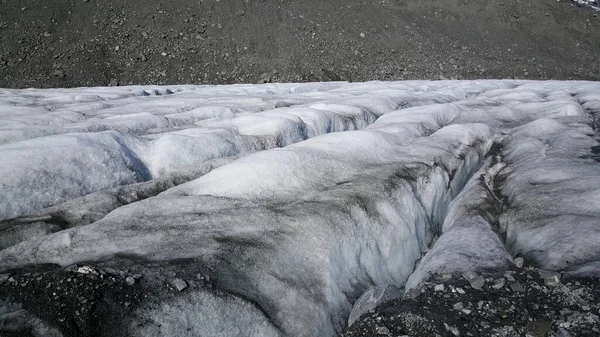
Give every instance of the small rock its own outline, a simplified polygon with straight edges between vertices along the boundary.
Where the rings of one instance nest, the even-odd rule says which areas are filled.
[[[505,279],[501,277],[493,281],[492,288],[497,289],[497,290],[502,288],[504,287],[506,283]]]
[[[459,311],[463,309],[464,307],[463,303],[461,302],[457,302],[459,303],[454,304],[453,309]]]
[[[135,284],[135,278],[130,276],[125,279],[127,280],[125,280],[127,285],[131,286]]]
[[[441,292],[445,291],[445,285],[443,284],[439,284],[434,287],[434,291],[439,292]]]
[[[446,273],[444,274],[439,275],[439,280],[444,281],[451,280],[453,275],[448,273]]]
[[[517,282],[510,284],[511,291],[512,290],[514,292],[523,293],[525,292],[525,288],[524,287],[521,283]]]
[[[390,332],[388,328],[386,327],[379,327],[376,329],[376,333],[379,335],[390,335]]]
[[[176,290],[180,292],[187,288],[187,284],[184,280],[177,278],[178,279],[174,279],[171,283],[173,287],[175,287]]]
[[[57,77],[64,78],[66,76],[63,70],[58,69],[53,72],[53,76],[54,75]]]
[[[539,271],[540,276],[544,279],[544,284],[549,287],[553,287],[559,284],[560,284],[560,273],[552,271],[542,270]]]
[[[456,336],[460,336],[460,333],[457,327],[451,326],[450,326],[446,323],[444,323],[445,330],[451,332],[452,334]]]
[[[271,77],[269,73],[264,73],[260,75],[260,78],[257,83],[260,84],[266,83],[270,83],[272,81]]]
[[[75,263],[74,265],[71,265],[66,268],[65,267],[65,271],[72,272],[76,272],[78,271],[78,267]]]
[[[462,274],[463,278],[465,278],[470,284],[470,286],[474,289],[481,289],[485,283],[485,279],[480,275],[479,275],[473,271],[469,271]]]
[[[461,288],[457,288],[454,290],[460,294],[465,294],[465,291]]]
[[[514,263],[518,268],[522,268],[524,264],[524,259],[522,257],[518,257],[514,259]]]
[[[77,272],[83,274],[89,274],[98,275],[98,272],[93,268],[89,266],[82,266],[77,269]]]
[[[506,279],[506,280],[510,282],[514,282],[515,280],[513,276],[511,276],[515,273],[511,271],[506,271],[503,275]]]
[[[118,271],[112,268],[104,268],[104,272],[107,274],[115,275],[119,274]]]
[[[528,323],[527,326],[527,333],[535,337],[543,337],[547,336],[550,332],[552,327],[551,322],[548,321],[544,319],[540,319]]]
[[[588,306],[585,305],[580,308],[585,311],[590,311],[591,308]]]
[[[562,327],[559,327],[556,332],[556,336],[559,337],[572,337],[572,336],[567,330]]]

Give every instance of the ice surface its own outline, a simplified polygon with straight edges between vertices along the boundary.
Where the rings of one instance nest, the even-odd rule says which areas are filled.
[[[600,83],[588,82],[491,81],[437,81],[199,86],[0,90],[0,112],[7,122],[0,125],[0,219],[0,271],[41,264],[112,263],[128,259],[128,269],[147,268],[146,263],[173,265],[189,260],[182,274],[204,270],[215,285],[213,291],[189,287],[175,297],[158,295],[141,304],[127,321],[128,335],[238,335],[333,336],[345,326],[355,301],[369,288],[386,286],[414,288],[435,274],[507,269],[517,254],[541,268],[600,275],[600,176],[598,172],[600,156],[597,129],[600,107]]]
[[[348,326],[350,326],[364,314],[373,309],[380,304],[402,297],[404,293],[402,290],[390,285],[384,285],[382,286],[372,287],[363,294],[355,303],[348,319]]]

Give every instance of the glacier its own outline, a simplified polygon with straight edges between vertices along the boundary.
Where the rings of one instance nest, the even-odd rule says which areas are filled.
[[[75,264],[126,270],[144,275],[147,297],[119,322],[123,336],[333,336],[343,331],[354,303],[371,287],[415,288],[436,274],[460,274],[467,271],[507,270],[517,255],[544,269],[562,271],[576,275],[600,275],[600,140],[600,82],[484,80],[480,81],[426,81],[198,86],[148,86],[59,89],[0,90],[0,274],[20,273],[37,268],[64,268]],[[166,287],[174,275],[192,285],[199,275],[210,280],[211,287],[190,287],[175,293]]]

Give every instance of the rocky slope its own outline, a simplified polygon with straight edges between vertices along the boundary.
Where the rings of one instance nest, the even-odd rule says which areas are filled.
[[[145,2],[118,0],[80,0],[67,2],[58,0],[3,1],[0,6],[0,87],[62,87],[140,84],[207,84],[344,80],[361,81],[365,80],[511,78],[542,79],[600,79],[600,43],[600,19],[597,12],[564,0],[424,1],[385,0],[381,1],[335,0],[326,1],[182,0]]]
[[[475,336],[514,337],[518,336],[545,337],[596,336],[600,335],[600,286],[598,278],[577,278],[528,266],[524,268],[515,268],[502,273],[488,273],[481,275],[479,280],[474,281],[467,275],[438,275],[418,288],[406,294],[404,298],[385,303],[365,314],[341,335],[345,337],[370,336]]]

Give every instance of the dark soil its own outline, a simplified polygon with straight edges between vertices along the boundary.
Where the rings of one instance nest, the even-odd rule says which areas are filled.
[[[113,260],[103,265],[74,265],[63,269],[55,265],[37,265],[27,269],[13,270],[6,274],[0,274],[0,337],[32,337],[36,336],[55,337],[103,337],[130,336],[131,326],[131,318],[140,306],[170,301],[177,296],[185,296],[187,288],[201,288],[222,296],[232,296],[216,289],[208,274],[215,269],[201,265],[195,260],[180,260],[164,262],[136,261],[126,258]],[[148,323],[136,321],[134,324],[141,326]],[[56,333],[51,336],[48,331]],[[177,288],[177,280],[181,288]]]
[[[524,336],[539,337],[600,336],[600,283],[597,278],[576,278],[564,277],[557,283],[548,283],[540,277],[539,269],[528,267],[501,274],[486,274],[487,281],[481,289],[473,289],[467,281],[461,277],[444,280],[433,280],[404,298],[385,303],[369,313],[365,314],[344,333],[343,337],[370,336],[496,336],[509,337]],[[443,290],[439,287],[443,284]]]
[[[310,1],[256,0],[201,0],[137,1],[115,0],[0,0],[0,87],[60,87],[143,84],[209,84],[343,80],[362,81],[367,80],[509,78],[545,79],[600,79],[600,19],[598,13],[563,0],[501,0],[489,1],[469,0],[407,1],[393,0],[371,1],[347,0]]]
[[[143,297],[143,289],[139,275],[132,276],[122,272],[107,273],[91,267],[88,273],[84,270],[77,271],[77,266],[71,269],[64,269],[42,272],[33,272],[16,275],[6,280],[0,279],[0,298],[13,303],[21,303],[25,310],[60,330],[66,336],[114,336],[123,328],[118,324],[139,302]],[[21,327],[16,327],[13,332],[17,336],[38,335],[28,332],[36,328],[26,321]],[[9,336],[10,329],[2,329],[0,336]],[[132,277],[133,282],[127,285],[126,277]]]

